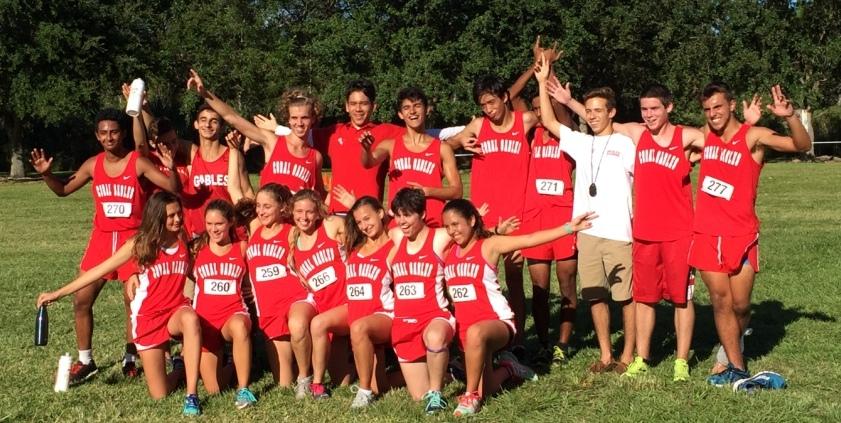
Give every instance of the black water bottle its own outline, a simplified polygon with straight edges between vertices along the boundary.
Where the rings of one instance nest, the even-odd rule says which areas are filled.
[[[36,346],[46,346],[48,342],[49,330],[49,326],[47,308],[46,304],[39,306],[36,318],[35,329],[34,342]]]

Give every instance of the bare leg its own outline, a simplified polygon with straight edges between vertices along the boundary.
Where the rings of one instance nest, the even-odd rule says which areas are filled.
[[[576,315],[577,303],[576,281],[577,267],[577,259],[569,259],[556,261],[556,273],[559,284],[559,289],[561,296],[561,319],[559,340],[559,344],[564,345],[568,345],[574,328]]]
[[[487,360],[492,353],[504,347],[510,341],[510,328],[503,322],[499,320],[485,320],[473,324],[467,330],[464,348],[466,381],[466,392],[473,392],[478,391],[483,392],[487,390],[488,386],[482,386],[481,381],[486,368],[493,362]]]
[[[175,387],[176,381],[172,380],[168,380],[166,372],[165,362],[164,349],[167,344],[138,352],[143,362],[145,377],[149,394],[153,399],[158,400],[165,398]]]
[[[379,314],[375,314],[358,319],[353,323],[350,332],[354,359],[359,380],[359,388],[368,390],[372,389],[372,378],[374,378],[375,368],[375,346],[389,342],[390,338],[391,326],[392,321],[389,317]],[[380,356],[380,360],[376,360],[380,367],[384,367]],[[386,385],[377,384],[378,388],[383,389]]]
[[[516,345],[522,345],[524,340],[526,313],[525,302],[525,297],[523,285],[523,259],[518,252],[504,256],[505,276],[505,281],[508,292],[508,299],[512,309],[516,317],[517,333],[513,343]]]
[[[94,283],[85,287],[74,293],[73,300],[75,331],[77,346],[78,350],[90,350],[92,347],[92,337],[94,326],[93,309],[93,305],[97,298],[106,281],[102,279]]]
[[[331,344],[330,334],[332,333],[334,337],[348,334],[347,320],[347,305],[342,305],[329,310],[313,317],[310,326],[310,331],[312,339],[312,350],[313,384],[322,384],[330,356]]]
[[[620,359],[624,363],[629,364],[633,359],[633,355],[635,346],[636,334],[635,304],[632,299],[621,303],[622,310],[624,333],[624,342],[623,351]]]
[[[636,349],[637,355],[647,360],[650,358],[650,345],[656,319],[655,312],[655,304],[639,302],[636,302],[635,305],[637,334],[636,332]]]
[[[423,334],[424,343],[427,349],[426,360],[428,371],[429,389],[435,391],[441,391],[443,386],[444,379],[449,359],[449,346],[453,336],[453,330],[449,323],[442,319],[433,319],[427,326]]]
[[[549,301],[550,295],[549,284],[551,265],[551,261],[528,259],[528,268],[532,283],[532,312],[534,320],[534,327],[541,345],[549,342],[548,337],[549,322],[550,318]]]
[[[410,395],[414,401],[420,401],[423,397],[430,389],[430,384],[428,367],[426,362],[420,361],[422,362],[400,363],[401,370],[405,380],[407,389]]]
[[[685,304],[676,304],[674,317],[675,321],[675,326],[677,346],[676,357],[680,359],[688,360],[693,334],[695,318],[694,304],[691,299]]]
[[[293,370],[293,356],[291,343],[288,336],[267,340],[266,345],[267,358],[273,375],[275,383],[282,387],[291,387],[294,379]]]
[[[222,335],[225,340],[232,342],[233,350],[233,358],[236,371],[237,381],[237,386],[239,389],[248,387],[251,367],[251,341],[250,337],[251,325],[250,319],[247,315],[241,314],[235,314],[228,319],[222,329]]]
[[[712,304],[716,329],[721,343],[727,353],[728,359],[733,366],[740,369],[744,369],[744,363],[739,343],[741,333],[739,320],[734,310],[734,301],[731,289],[731,277],[725,273],[701,271],[701,277],[707,286]]]
[[[600,351],[600,361],[604,364],[609,364],[613,361],[611,349],[610,336],[610,311],[606,300],[592,300],[590,303],[592,319],[598,342]]]
[[[222,353],[221,348],[219,351],[213,352],[201,352],[200,365],[200,373],[203,384],[206,390],[209,395],[214,395],[220,392],[221,367],[219,359]]]
[[[309,376],[312,356],[312,340],[310,334],[310,325],[312,320],[316,315],[316,311],[311,304],[304,302],[299,302],[291,305],[288,317],[291,343],[298,369],[298,380],[303,379]]]
[[[197,393],[197,386],[201,348],[201,330],[198,316],[192,308],[184,306],[178,309],[170,318],[167,325],[168,330],[172,336],[181,336],[183,340],[182,355],[184,362],[187,382],[186,391],[188,395]]]

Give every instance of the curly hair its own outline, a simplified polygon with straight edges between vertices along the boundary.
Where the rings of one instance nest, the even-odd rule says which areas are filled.
[[[281,96],[278,107],[278,113],[282,122],[288,122],[289,118],[289,107],[296,106],[307,105],[311,107],[311,112],[314,122],[317,122],[321,117],[323,111],[323,107],[319,99],[307,90],[300,88],[292,88],[285,91]]]

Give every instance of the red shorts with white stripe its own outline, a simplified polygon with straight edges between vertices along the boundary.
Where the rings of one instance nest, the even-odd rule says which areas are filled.
[[[529,248],[522,249],[521,253],[524,258],[535,260],[562,260],[574,258],[576,254],[576,234],[569,234],[554,241]],[[557,207],[541,211],[530,218],[525,218],[517,232],[528,234],[541,230],[550,229],[564,224],[570,221],[572,217],[572,207]]]
[[[282,304],[274,310],[273,314],[269,315],[262,315],[258,316],[258,326],[263,333],[266,339],[270,340],[290,335],[288,323],[288,315],[293,304],[298,303],[307,303],[317,310],[316,306],[311,294],[304,299],[292,301]]]
[[[662,298],[675,304],[684,304],[691,299],[694,286],[694,279],[692,270],[688,263],[688,255],[692,237],[686,237],[677,240],[669,241],[654,241],[634,240],[632,248],[633,296],[634,301],[646,303],[658,303]]]
[[[208,318],[200,316],[201,331],[202,337],[202,352],[219,352],[224,345],[224,338],[222,334],[222,329],[229,319],[235,315],[242,315],[250,320],[249,314],[243,311],[233,313],[227,316],[208,316]]]
[[[182,308],[192,308],[188,299],[185,298],[184,304],[150,315],[133,315],[131,318],[133,341],[138,351],[148,350],[157,347],[166,343],[170,340],[171,335],[168,329],[168,322],[173,315]]]
[[[427,349],[423,339],[423,334],[429,323],[436,319],[441,319],[447,322],[451,327],[454,332],[456,328],[456,321],[449,311],[440,311],[440,312],[428,314],[427,316],[418,318],[402,317],[396,317],[393,319],[391,337],[393,348],[400,362],[414,362],[426,356]]]
[[[113,231],[103,231],[93,228],[89,241],[79,267],[83,271],[89,270],[111,257],[116,251],[126,243],[126,241],[136,234],[137,230]],[[135,272],[136,266],[131,265],[131,260],[115,271],[105,275],[104,279],[125,281]]]
[[[739,236],[719,236],[694,233],[689,253],[689,264],[699,270],[713,272],[726,273],[731,275],[739,272],[745,264],[749,264],[755,272],[759,273],[758,256],[758,233]]]

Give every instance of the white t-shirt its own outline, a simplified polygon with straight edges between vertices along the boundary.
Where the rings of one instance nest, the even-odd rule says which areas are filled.
[[[576,161],[574,193],[573,215],[577,216],[587,211],[595,211],[599,217],[593,220],[593,227],[582,232],[589,235],[614,240],[632,242],[632,190],[635,155],[635,145],[630,138],[618,133],[602,136],[594,136],[574,131],[564,125],[560,125],[560,147]],[[598,194],[594,197],[590,197],[589,188],[594,181]]]

